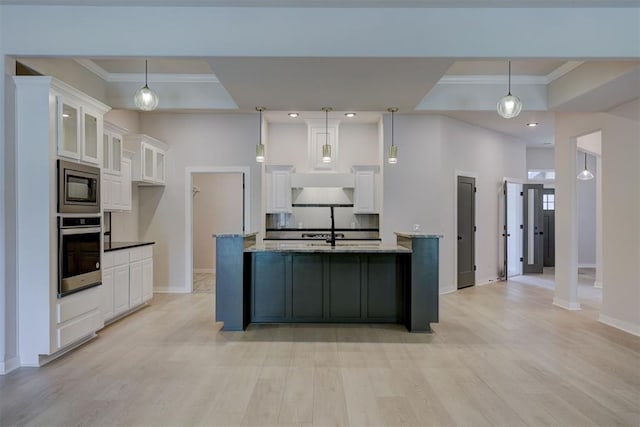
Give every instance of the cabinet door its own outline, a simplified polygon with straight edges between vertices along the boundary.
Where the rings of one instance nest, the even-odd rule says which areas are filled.
[[[102,162],[102,166],[103,170],[111,170],[111,166],[110,159],[111,161],[110,148],[110,138],[109,134],[104,133],[103,136],[103,142],[102,147],[103,151]]]
[[[254,272],[252,275],[252,299],[251,303],[252,307],[252,321],[257,322],[275,322],[287,320],[287,287],[286,283],[287,279],[287,255],[279,253],[258,253],[253,255],[253,264]]]
[[[291,176],[289,171],[274,171],[271,175],[269,192],[270,204],[270,213],[289,213],[292,211],[291,200]]]
[[[115,272],[113,268],[104,269],[102,273],[102,284],[101,288],[102,293],[101,298],[101,307],[103,320],[106,321],[114,317],[114,290]]]
[[[122,159],[122,167],[120,179],[121,197],[121,202],[120,209],[123,210],[129,211],[132,209],[132,205],[131,170],[132,167],[130,159]]]
[[[142,288],[143,296],[142,298],[144,302],[149,301],[153,296],[153,259],[149,258],[142,261]]]
[[[154,169],[155,163],[155,151],[153,146],[142,143],[142,179],[145,181],[154,181],[155,179]]]
[[[292,257],[292,316],[294,320],[307,321],[321,321],[323,317],[324,271],[323,254],[294,254]]]
[[[111,196],[112,208],[116,210],[122,209],[123,199],[121,181],[121,177],[117,176],[110,176],[111,192]]]
[[[375,173],[372,171],[357,171],[355,175],[354,202],[354,213],[376,213],[375,192]]]
[[[112,171],[118,175],[121,171],[122,149],[122,140],[121,136],[117,135],[112,135],[110,139],[110,153],[111,157],[110,166]]]
[[[154,169],[156,181],[160,183],[165,183],[165,152],[156,149],[155,154],[155,171]]]
[[[80,110],[80,106],[68,102],[62,99],[62,97],[57,97],[58,139],[58,155],[74,159],[80,159],[80,131],[81,127]]]
[[[142,303],[143,274],[142,261],[137,261],[130,264],[130,288],[129,301],[130,307],[134,307]]]
[[[129,272],[129,264],[121,265],[115,268],[114,281],[114,315],[117,315],[125,311],[130,307],[129,302],[130,287]]]
[[[101,153],[102,149],[101,145],[102,139],[99,132],[99,120],[96,114],[88,112],[83,112],[83,126],[82,149],[82,155],[81,159],[86,162],[98,165],[100,164],[99,154]]]
[[[103,210],[113,210],[112,193],[112,189],[111,176],[103,172],[101,182],[101,201]]]

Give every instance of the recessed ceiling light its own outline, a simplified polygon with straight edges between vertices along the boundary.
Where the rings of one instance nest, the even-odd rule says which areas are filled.
[[[292,112],[288,113],[288,115],[290,118],[297,118],[299,115],[299,113],[295,112]]]
[[[525,125],[529,127],[534,127],[538,126],[538,123],[536,122],[530,122]]]
[[[63,113],[62,116],[64,118],[69,118],[70,116],[71,115],[67,113]]]
[[[345,113],[345,116],[349,118],[352,118],[356,116],[356,113],[352,112],[349,112]]]

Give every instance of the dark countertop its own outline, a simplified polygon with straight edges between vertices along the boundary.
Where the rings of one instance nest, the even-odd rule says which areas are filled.
[[[155,244],[155,242],[112,242],[104,244],[104,252],[108,252],[117,250],[128,249],[130,248]]]

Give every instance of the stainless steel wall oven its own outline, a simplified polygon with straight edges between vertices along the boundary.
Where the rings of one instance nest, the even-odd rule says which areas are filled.
[[[58,297],[62,297],[101,284],[101,217],[68,217],[62,216],[58,218],[59,242],[58,252],[59,266]]]

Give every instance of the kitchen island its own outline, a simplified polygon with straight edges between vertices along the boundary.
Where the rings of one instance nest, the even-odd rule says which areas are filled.
[[[223,330],[244,330],[251,323],[402,323],[412,332],[430,332],[430,323],[438,321],[438,236],[407,233],[397,233],[397,245],[337,243],[335,247],[322,243],[272,243],[256,244],[256,233],[245,235],[216,235],[216,320],[224,322]]]

